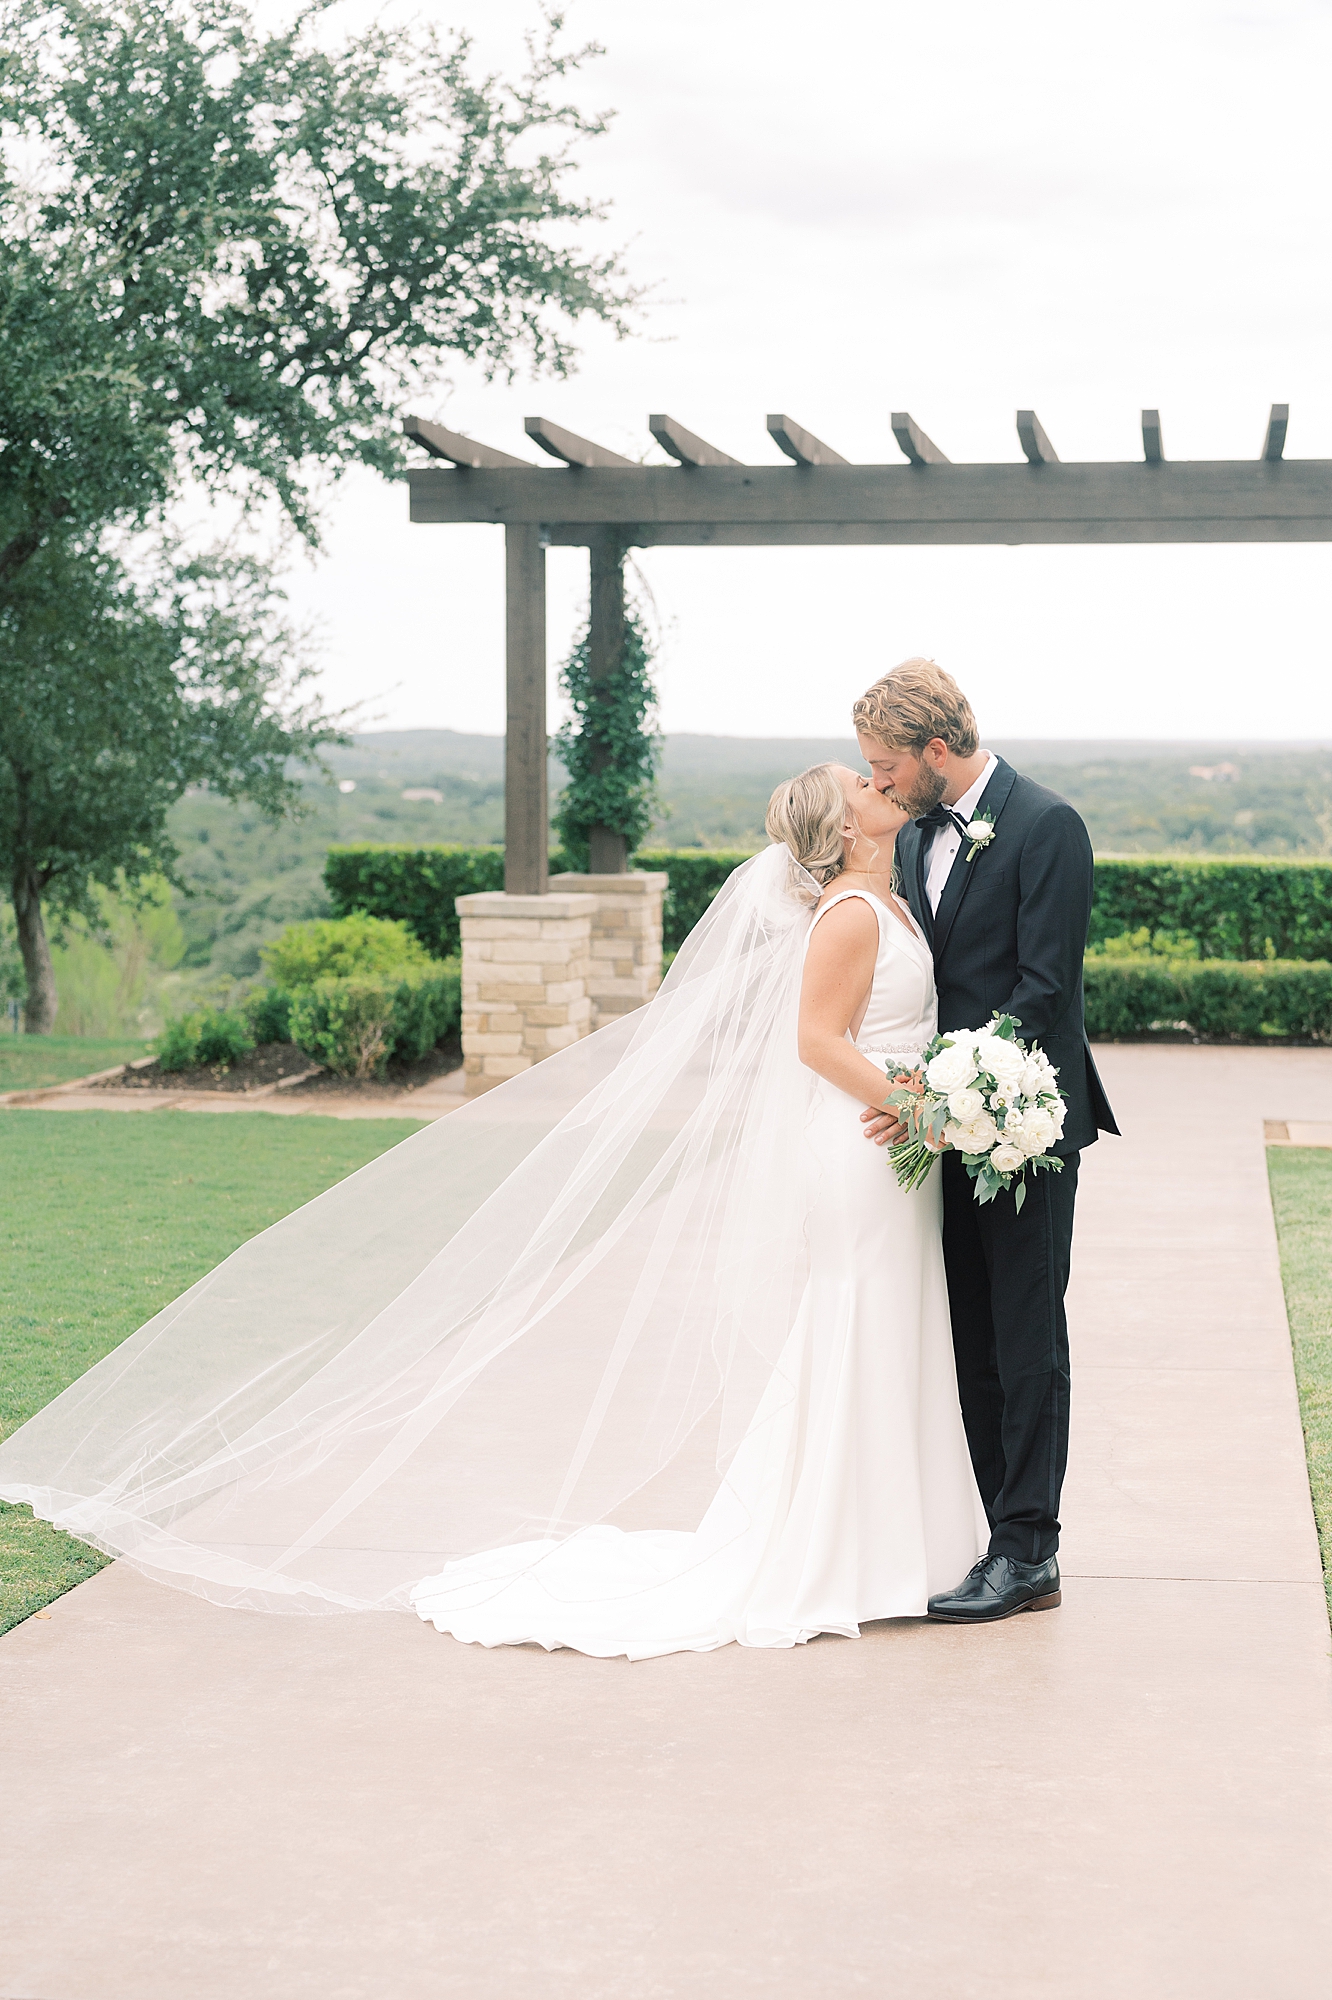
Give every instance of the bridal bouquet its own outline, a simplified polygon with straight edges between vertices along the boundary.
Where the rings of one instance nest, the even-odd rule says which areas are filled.
[[[899,1186],[911,1191],[923,1184],[937,1155],[946,1149],[961,1152],[978,1202],[987,1202],[1014,1186],[1016,1211],[1025,1201],[1027,1169],[1061,1172],[1063,1162],[1049,1151],[1062,1134],[1066,1109],[1053,1066],[1039,1048],[1028,1049],[1014,1032],[1020,1024],[1012,1015],[996,1015],[985,1028],[938,1034],[922,1053],[920,1069],[896,1077],[886,1102],[900,1109],[909,1134],[890,1153]]]

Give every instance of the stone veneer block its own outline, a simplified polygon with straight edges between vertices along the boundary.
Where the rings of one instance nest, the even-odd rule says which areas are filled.
[[[461,931],[463,996],[462,1035],[466,1095],[476,1096],[586,1035],[594,1022],[588,987],[597,903],[593,894],[560,892],[540,896],[511,896],[503,892],[481,892],[456,899]]]
[[[634,1010],[650,1001],[661,981],[663,899],[670,879],[665,873],[634,872],[621,875],[589,875],[565,874],[551,877],[551,890],[562,895],[583,890],[595,901],[588,947],[587,992],[593,1007],[593,1028]]]

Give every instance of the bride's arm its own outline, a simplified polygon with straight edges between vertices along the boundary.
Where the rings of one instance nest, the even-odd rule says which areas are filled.
[[[867,1105],[882,1107],[890,1086],[883,1071],[858,1051],[846,1037],[851,1024],[862,1016],[874,975],[879,943],[878,921],[871,906],[858,896],[839,903],[819,921],[810,940],[804,968],[799,1011],[798,1049],[801,1062],[838,1088]]]

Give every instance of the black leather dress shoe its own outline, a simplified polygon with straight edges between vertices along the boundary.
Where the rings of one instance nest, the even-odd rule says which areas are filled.
[[[928,1617],[939,1621],[969,1623],[992,1622],[1023,1612],[1056,1608],[1062,1600],[1057,1559],[1053,1556],[1041,1563],[1027,1563],[999,1553],[982,1557],[954,1590],[929,1598]]]

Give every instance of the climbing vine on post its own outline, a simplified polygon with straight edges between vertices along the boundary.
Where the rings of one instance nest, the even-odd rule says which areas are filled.
[[[559,685],[573,712],[553,740],[569,776],[554,821],[569,866],[576,872],[604,872],[605,864],[593,848],[605,846],[605,835],[620,836],[626,856],[643,842],[659,807],[654,783],[660,752],[660,736],[655,723],[657,696],[652,674],[653,646],[640,608],[632,603],[625,606],[619,651],[601,674],[593,674],[591,628],[585,629],[561,671]]]

